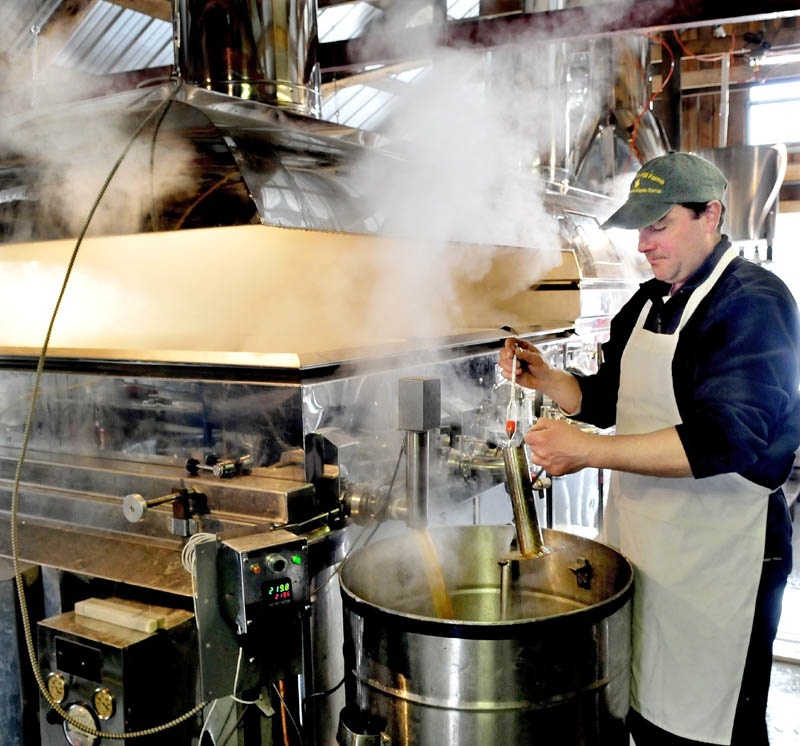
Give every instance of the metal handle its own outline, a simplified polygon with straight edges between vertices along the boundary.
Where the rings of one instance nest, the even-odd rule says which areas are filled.
[[[178,493],[172,493],[160,497],[147,500],[140,494],[133,493],[125,496],[122,507],[124,516],[129,522],[133,523],[141,521],[149,508],[161,504],[171,501],[178,497]]]
[[[249,472],[253,465],[253,458],[248,454],[235,459],[218,459],[215,456],[203,463],[197,459],[193,458],[188,459],[186,463],[186,469],[193,476],[197,476],[199,470],[210,471],[214,477],[221,478],[227,478]]]

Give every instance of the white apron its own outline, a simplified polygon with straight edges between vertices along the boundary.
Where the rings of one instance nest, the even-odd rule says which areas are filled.
[[[701,479],[662,478],[615,472],[612,476],[609,504],[604,523],[604,538],[634,562],[632,706],[650,722],[681,737],[717,744],[729,744],[750,636],[764,548],[769,490],[732,473]],[[735,254],[728,249],[709,277],[693,291],[675,334],[657,334],[642,329],[652,303],[646,303],[622,356],[616,428],[618,434],[639,434],[677,425],[681,420],[674,393],[672,362],[680,331]]]

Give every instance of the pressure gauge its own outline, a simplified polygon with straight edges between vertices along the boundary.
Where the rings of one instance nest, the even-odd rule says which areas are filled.
[[[99,688],[93,693],[92,703],[97,714],[101,720],[108,720],[114,715],[116,703],[115,699],[111,692],[108,688]]]
[[[65,677],[61,673],[55,672],[48,675],[46,680],[46,684],[48,692],[55,703],[59,704],[63,702],[67,693],[67,685]]]
[[[73,703],[66,708],[66,713],[74,720],[85,727],[98,730],[100,725],[89,707],[82,703]],[[64,732],[68,743],[72,746],[95,746],[99,743],[100,738],[85,733],[72,725],[65,720],[63,723]]]

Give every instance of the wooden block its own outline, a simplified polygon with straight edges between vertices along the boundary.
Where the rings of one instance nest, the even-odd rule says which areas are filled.
[[[91,598],[76,603],[74,610],[76,615],[80,615],[131,629],[148,633],[155,632],[159,627],[164,628],[166,619],[162,611],[151,609],[146,606],[123,601],[119,599],[107,599]]]

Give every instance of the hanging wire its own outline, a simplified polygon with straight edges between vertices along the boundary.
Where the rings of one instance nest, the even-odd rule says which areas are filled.
[[[93,217],[110,183],[133,144],[146,126],[170,104],[182,86],[182,80],[170,95],[147,115],[137,127],[106,178],[90,210],[78,236],[75,247],[69,260],[64,279],[51,316],[36,368],[19,457],[16,468],[12,493],[10,527],[12,555],[24,637],[31,666],[37,684],[49,706],[71,727],[90,736],[112,740],[120,740],[151,735],[167,730],[193,717],[207,706],[208,702],[204,701],[179,717],[161,725],[139,731],[118,733],[100,731],[74,719],[51,696],[42,677],[35,650],[20,563],[18,520],[19,496],[21,477],[33,427],[33,420],[44,366],[54,325],[81,245]]]
[[[233,171],[220,179],[208,189],[194,200],[186,209],[174,226],[173,230],[179,230],[194,208],[216,190],[232,179],[242,177],[238,171]]]
[[[687,57],[694,59],[701,62],[719,62],[734,54],[736,38],[735,34],[731,33],[731,44],[730,48],[727,52],[717,55],[695,55],[685,46],[680,37],[677,30],[673,29],[673,35],[681,49]]]
[[[149,162],[150,178],[151,216],[151,227],[153,231],[159,231],[159,223],[155,195],[155,179],[154,175],[155,167],[155,153],[157,137],[161,126],[168,112],[172,102],[172,98],[170,98],[167,104],[163,109],[154,128],[150,146]]]
[[[242,709],[242,710],[231,730],[224,738],[220,737],[219,746],[225,746],[236,731],[241,723],[245,715],[249,708],[249,704]],[[202,746],[202,744],[198,744],[198,746]]]
[[[300,746],[303,746],[302,733],[292,714],[291,710],[288,706],[284,698],[281,694],[275,682],[272,682],[272,686],[281,702],[284,708],[284,709],[297,733]]]

